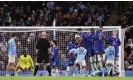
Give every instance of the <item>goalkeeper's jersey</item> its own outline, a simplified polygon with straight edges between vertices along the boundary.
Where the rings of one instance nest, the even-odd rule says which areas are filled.
[[[27,57],[24,57],[24,55],[21,55],[20,58],[19,62],[21,66],[22,65],[33,65],[33,61],[30,55],[27,55]]]

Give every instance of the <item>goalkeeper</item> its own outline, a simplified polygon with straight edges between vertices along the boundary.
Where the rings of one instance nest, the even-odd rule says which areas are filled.
[[[18,68],[17,74],[23,73],[22,72],[22,70],[26,70],[24,69],[29,70],[33,73],[34,71],[33,67],[34,69],[34,64],[32,59],[30,55],[26,54],[26,52],[25,50],[22,56],[21,54],[19,61],[17,65],[17,70]]]

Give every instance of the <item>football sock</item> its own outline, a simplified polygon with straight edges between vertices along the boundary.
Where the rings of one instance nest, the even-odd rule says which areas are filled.
[[[39,66],[37,65],[36,65],[34,70],[34,74],[32,75],[36,76],[37,71],[39,70]]]

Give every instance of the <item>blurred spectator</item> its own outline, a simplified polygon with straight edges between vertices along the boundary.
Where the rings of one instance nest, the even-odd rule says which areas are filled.
[[[125,45],[124,49],[125,53],[124,51],[125,63],[125,69],[132,70],[133,70],[133,45],[132,40],[133,42],[132,38],[133,40],[133,34],[132,36],[133,28],[131,27],[128,28],[124,30],[126,30],[124,44],[125,42],[124,46]]]
[[[129,62],[128,68],[126,69],[131,70],[133,70],[133,55],[129,56],[129,57],[127,61]]]
[[[133,25],[133,2],[129,2],[128,6],[129,6],[127,10],[126,11],[126,12],[122,18],[121,19],[122,28],[125,28],[129,26]],[[122,5],[123,5],[123,4],[122,3]],[[123,9],[123,8],[122,7],[122,9]]]
[[[123,16],[121,19],[122,24],[122,28],[127,28],[128,27],[127,23],[128,25],[128,20],[126,16]]]
[[[128,39],[128,44],[131,48],[132,50],[133,48],[133,44],[131,39]]]
[[[48,9],[53,9],[55,2],[51,1],[52,2],[48,2],[47,5]]]
[[[13,1],[15,2],[0,2],[2,4],[0,8],[0,25],[3,26],[52,26],[53,20],[56,19],[57,21],[57,26],[80,26],[87,25],[91,26],[94,25],[95,21],[97,26],[103,24],[101,25],[106,25],[107,19],[107,15],[108,15],[112,12],[108,13],[108,9],[110,9],[109,5],[107,5],[105,4],[109,2],[105,2],[86,2],[88,1],[82,2],[83,1],[77,2],[73,1],[65,2],[56,2],[52,1],[36,2],[17,2]],[[79,20],[79,18],[81,19],[80,21],[76,21],[78,17]],[[102,6],[100,5],[103,4]]]

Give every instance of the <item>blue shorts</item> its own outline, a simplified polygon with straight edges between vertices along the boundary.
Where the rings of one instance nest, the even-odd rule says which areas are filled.
[[[52,61],[51,64],[52,67],[58,67],[59,65],[59,61]]]
[[[95,54],[99,54],[104,53],[104,46],[102,45],[98,46],[95,46]]]
[[[87,56],[89,56],[90,57],[95,55],[94,49],[90,48],[88,48],[87,51]]]
[[[74,65],[75,59],[69,59],[68,62],[68,66],[70,67]]]

